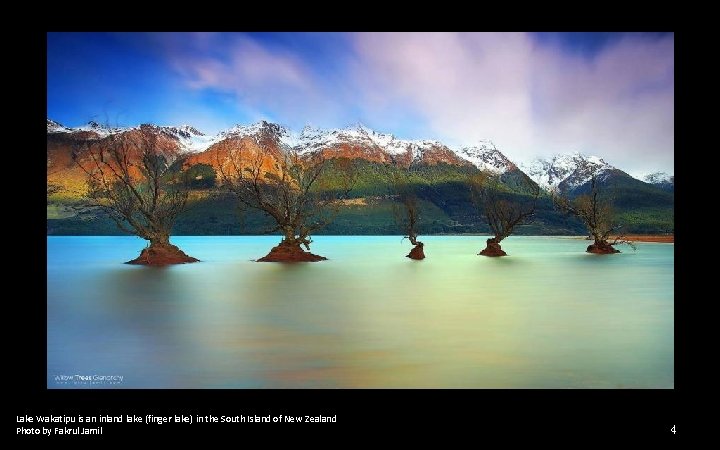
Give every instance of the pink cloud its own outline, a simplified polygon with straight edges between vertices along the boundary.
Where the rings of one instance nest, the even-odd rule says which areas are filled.
[[[289,46],[241,35],[199,34],[168,39],[166,55],[187,86],[195,90],[210,89],[232,94],[244,111],[257,111],[257,115],[270,114],[280,122],[299,124],[311,122],[319,126],[343,126],[357,119],[373,125],[380,131],[421,130],[413,138],[438,138],[454,145],[471,144],[481,139],[490,139],[513,160],[524,161],[536,156],[575,151],[595,154],[630,172],[661,169],[673,171],[674,141],[673,37],[649,39],[639,36],[630,36],[608,45],[591,59],[548,44],[539,44],[531,35],[523,33],[357,33],[344,36],[328,55],[340,62],[328,70],[328,60],[307,58]]]
[[[469,144],[478,139],[492,139],[511,158],[522,160],[557,152],[580,151],[599,154],[618,166],[638,171],[648,166],[648,157],[656,158],[657,167],[672,168],[674,156],[672,71],[673,73],[673,37],[651,41],[636,37],[626,38],[605,49],[593,59],[568,54],[557,48],[538,45],[529,35],[517,33],[362,33],[353,36],[358,60],[355,81],[372,101],[365,104],[367,113],[371,115],[386,104],[404,102],[426,118],[434,134],[457,143]]]

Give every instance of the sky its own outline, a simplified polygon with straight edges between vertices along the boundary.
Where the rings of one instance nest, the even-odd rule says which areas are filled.
[[[267,120],[299,131],[305,125],[323,128],[340,128],[360,123],[373,129],[405,139],[437,139],[453,147],[490,140],[516,164],[572,151],[599,157],[636,177],[659,170],[674,174],[674,35],[670,33],[47,33],[47,116],[67,126],[80,126],[91,120],[116,126],[189,124],[210,135],[235,125]]]

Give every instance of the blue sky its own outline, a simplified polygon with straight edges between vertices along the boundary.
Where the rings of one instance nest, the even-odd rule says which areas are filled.
[[[48,33],[47,116],[67,126],[79,126],[91,120],[116,125],[155,123],[162,125],[190,124],[211,135],[234,124],[270,120],[298,130],[304,126],[341,127],[360,122],[376,130],[411,139],[439,139],[452,145],[469,145],[481,139],[491,139],[501,151],[516,161],[575,151],[597,155],[635,175],[660,170],[674,172],[674,36],[670,33]]]

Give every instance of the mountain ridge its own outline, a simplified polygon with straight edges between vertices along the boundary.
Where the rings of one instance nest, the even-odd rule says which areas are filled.
[[[260,137],[268,137],[271,158],[277,158],[283,149],[293,148],[303,154],[322,151],[325,157],[357,158],[357,180],[352,192],[352,201],[342,208],[340,215],[324,232],[330,234],[392,234],[397,232],[392,213],[396,207],[393,192],[392,168],[414,166],[412,177],[422,209],[422,234],[445,233],[451,234],[484,232],[488,229],[471,202],[467,179],[480,169],[495,173],[508,189],[508,195],[520,201],[527,201],[527,176],[547,189],[566,189],[571,196],[587,193],[590,176],[598,175],[602,185],[611,188],[620,219],[629,226],[628,230],[637,233],[663,233],[674,228],[674,190],[638,180],[600,158],[573,153],[523,165],[511,160],[490,141],[480,141],[472,146],[450,147],[437,140],[409,140],[378,132],[360,124],[341,129],[325,130],[308,126],[296,132],[280,125],[264,122],[247,125],[238,124],[215,135],[206,135],[190,125],[164,126],[145,124],[134,127],[107,127],[94,123],[72,129],[48,118],[47,128],[48,235],[98,235],[118,233],[114,223],[93,209],[82,205],[88,175],[77,164],[87,161],[87,148],[101,149],[109,136],[133,138],[138,133],[151,133],[157,136],[157,149],[175,169],[186,169],[191,176],[192,200],[172,233],[196,235],[259,233],[266,229],[263,216],[250,214],[244,217],[245,228],[239,229],[235,203],[219,187],[220,169],[236,149],[243,148],[243,158],[250,158],[260,149]],[[583,225],[555,211],[549,195],[542,195],[539,201],[534,223],[517,229],[518,234],[580,234],[584,232]],[[657,175],[648,181],[666,181],[672,178]],[[273,163],[266,166],[272,172]]]
[[[618,171],[627,176],[638,179],[611,165],[598,156],[589,156],[576,152],[568,154],[557,154],[548,158],[537,158],[529,162],[517,163],[511,160],[496,147],[492,141],[480,140],[475,145],[452,147],[436,140],[422,139],[410,140],[397,138],[392,134],[375,131],[359,123],[343,128],[324,129],[308,126],[297,132],[284,126],[264,121],[259,121],[248,125],[237,124],[214,135],[206,135],[191,125],[165,126],[145,124],[129,127],[115,127],[103,126],[91,120],[86,126],[71,128],[47,118],[47,135],[63,133],[69,135],[82,133],[83,139],[101,139],[109,135],[150,127],[178,142],[178,151],[181,155],[190,156],[200,154],[229,139],[235,138],[240,140],[257,135],[261,130],[269,128],[280,144],[296,150],[302,154],[323,151],[330,157],[342,156],[366,159],[373,162],[402,164],[406,166],[412,163],[468,165],[499,175],[517,171],[523,172],[544,189],[572,190],[584,184],[594,175],[603,176],[612,171]],[[654,173],[639,181],[661,187],[666,190],[674,186],[674,176],[662,173]],[[209,158],[196,157],[197,160],[209,160]]]

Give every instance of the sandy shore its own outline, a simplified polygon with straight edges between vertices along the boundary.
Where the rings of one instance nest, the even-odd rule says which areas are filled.
[[[646,242],[669,243],[674,243],[674,235],[626,235],[625,239],[636,242]],[[611,241],[614,237],[608,240]]]

